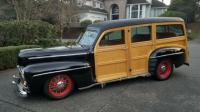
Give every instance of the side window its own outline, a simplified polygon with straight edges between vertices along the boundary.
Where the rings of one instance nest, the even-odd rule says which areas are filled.
[[[133,42],[138,42],[147,41],[151,40],[151,26],[144,26],[142,27],[138,27],[131,29],[132,41]]]
[[[101,41],[100,42],[100,46],[109,46],[114,45],[125,44],[125,39],[123,38],[125,38],[124,34],[124,30],[119,30],[117,31],[110,32],[106,34],[105,34]]]
[[[174,25],[158,25],[156,29],[157,30],[156,35],[157,33],[157,39],[169,38],[173,37],[184,36],[184,32],[183,27],[181,24],[176,24]]]

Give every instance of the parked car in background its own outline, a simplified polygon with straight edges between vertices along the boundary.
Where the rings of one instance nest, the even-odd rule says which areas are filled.
[[[155,18],[137,19],[123,20],[109,21],[88,26],[87,30],[79,40],[76,45],[64,47],[59,47],[42,49],[42,48],[22,50],[19,54],[18,63],[19,75],[14,76],[15,80],[13,81],[18,87],[19,92],[21,96],[26,97],[30,94],[37,92],[44,92],[44,94],[53,99],[61,99],[70,95],[75,88],[84,89],[97,85],[104,85],[110,82],[119,81],[142,76],[143,77],[151,76],[160,81],[169,79],[173,72],[173,69],[185,64],[189,66],[189,51],[186,30],[184,20],[177,18],[170,18]]]

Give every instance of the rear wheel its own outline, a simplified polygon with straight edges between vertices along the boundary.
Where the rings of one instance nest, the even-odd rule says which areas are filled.
[[[54,99],[61,99],[66,97],[70,95],[72,92],[74,88],[74,84],[72,80],[68,75],[63,74],[60,74],[56,75],[52,77],[49,78],[46,82],[44,88],[44,92],[49,98]]]
[[[160,59],[162,60],[158,61],[155,72],[155,76],[157,80],[162,80],[160,81],[165,80],[169,79],[172,74],[173,70],[173,65],[170,59]]]

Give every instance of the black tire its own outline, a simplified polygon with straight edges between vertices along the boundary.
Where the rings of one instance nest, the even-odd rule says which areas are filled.
[[[173,64],[170,58],[163,58],[165,59],[154,60],[152,64],[151,62],[150,65],[149,71],[156,80],[162,81],[166,80],[170,78],[173,72]]]
[[[56,75],[55,75],[51,77],[48,78],[44,85],[44,94],[49,98],[55,100],[59,100],[69,96],[70,95],[71,95],[74,89],[74,83],[70,76],[69,76],[65,74],[58,74]]]

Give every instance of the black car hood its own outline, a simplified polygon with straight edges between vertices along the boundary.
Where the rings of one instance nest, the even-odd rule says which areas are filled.
[[[19,59],[18,62],[20,64],[31,64],[32,61],[34,63],[39,61],[36,60],[41,60],[38,62],[42,63],[40,62],[46,62],[56,60],[60,60],[60,61],[64,59],[65,60],[70,57],[83,56],[87,55],[89,52],[89,48],[82,47],[78,45],[74,45],[76,46],[71,46],[67,47],[63,46],[60,47],[46,48],[45,49],[41,48],[28,49],[22,50],[20,51],[18,59]]]
[[[19,57],[26,58],[42,57],[55,56],[60,56],[70,54],[68,55],[74,54],[74,55],[82,53],[86,53],[90,50],[88,48],[84,48],[80,46],[69,46],[71,47],[60,46],[61,47],[44,48],[46,49],[39,48],[29,49],[21,50],[20,54],[19,52]]]

